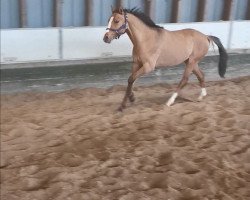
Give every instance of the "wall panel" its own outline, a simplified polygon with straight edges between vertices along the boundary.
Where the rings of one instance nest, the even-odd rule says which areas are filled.
[[[0,0],[0,12],[1,24],[1,28],[18,28],[20,23],[19,20],[19,13],[18,0]]]
[[[127,35],[123,35],[119,40],[115,40],[110,44],[104,43],[102,39],[105,32],[105,27],[83,27],[81,28],[63,28],[61,38],[60,36],[60,28],[31,29],[1,30],[1,63],[9,64],[21,62],[46,61],[58,60],[62,61],[69,60],[93,59],[118,57],[123,56],[130,56],[132,52],[132,45]],[[250,21],[237,21],[233,23],[227,22],[190,23],[166,24],[162,24],[167,30],[177,30],[187,28],[192,28],[199,30],[205,34],[216,36],[220,38],[224,46],[230,50],[246,49],[250,49],[250,42],[249,38],[250,32]],[[62,49],[62,58],[60,58],[60,46]],[[231,34],[228,32],[232,30]]]
[[[48,29],[28,29],[6,30],[1,30],[1,62],[5,63],[5,62],[9,63],[16,62],[26,62],[44,60],[50,60],[59,59],[59,33],[58,29],[54,28]]]

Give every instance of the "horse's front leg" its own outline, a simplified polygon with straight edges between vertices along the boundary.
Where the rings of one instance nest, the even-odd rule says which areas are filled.
[[[130,102],[133,102],[135,100],[134,93],[132,91],[133,85],[136,79],[145,74],[151,72],[153,68],[147,63],[138,69],[137,68],[139,66],[133,66],[133,71],[131,75],[128,80],[128,84],[125,95],[122,102],[120,108],[119,106],[118,110],[121,111],[125,108],[126,108],[127,101],[129,98]],[[137,71],[135,70],[137,69]]]
[[[128,98],[131,101],[129,102],[134,102],[135,100],[134,93],[132,91],[133,85],[136,78],[135,75],[138,70],[139,72],[139,70],[141,66],[137,63],[139,62],[134,61],[132,67],[132,73],[128,79],[128,84],[125,95],[121,104],[121,106],[117,109],[120,111],[122,111],[126,106]]]
[[[135,80],[133,79],[133,75],[131,75],[128,80],[128,84],[125,95],[121,104],[121,106],[117,109],[120,111],[122,111],[125,107],[126,109],[127,100],[129,99],[132,103],[135,100],[134,95],[132,91],[133,84]]]

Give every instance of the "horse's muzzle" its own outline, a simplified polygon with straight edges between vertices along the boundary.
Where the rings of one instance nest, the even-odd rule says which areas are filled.
[[[111,39],[106,35],[104,35],[103,41],[106,43],[111,43]]]

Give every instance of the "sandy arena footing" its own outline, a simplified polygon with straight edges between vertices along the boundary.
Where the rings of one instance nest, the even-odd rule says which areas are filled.
[[[223,81],[207,82],[207,88],[208,96],[201,102],[197,101],[200,91],[198,84],[191,83],[185,88],[172,107],[166,107],[165,103],[172,93],[176,85],[168,85],[160,84],[148,87],[135,87],[136,101],[128,106],[124,112],[120,113],[116,111],[124,94],[125,86],[116,86],[109,89],[98,89],[94,88],[73,90],[57,93],[34,93],[6,94],[1,96],[1,200],[60,200],[64,199],[75,200],[180,200],[211,199],[234,200],[245,200],[250,198],[250,76]]]

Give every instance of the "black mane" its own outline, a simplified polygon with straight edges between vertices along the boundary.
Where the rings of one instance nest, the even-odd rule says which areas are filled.
[[[147,25],[150,27],[155,28],[160,28],[162,29],[163,27],[156,25],[149,16],[148,16],[139,9],[135,7],[136,8],[128,9],[124,9],[125,12],[132,14],[138,18],[142,21]]]

